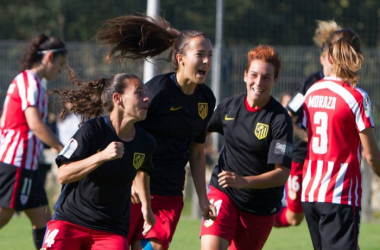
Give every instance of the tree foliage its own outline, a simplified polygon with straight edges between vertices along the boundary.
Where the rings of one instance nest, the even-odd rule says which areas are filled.
[[[316,25],[315,20],[336,20],[341,26],[352,28],[359,33],[365,46],[376,47],[380,40],[379,20],[380,10],[380,0],[293,0],[268,0],[264,1],[252,0],[224,0],[224,41],[226,45],[266,43],[276,45],[312,45],[312,37]],[[101,21],[122,15],[129,14],[146,13],[147,0],[88,0],[2,0],[0,11],[0,39],[15,39],[22,40],[29,39],[38,32],[43,32],[57,36],[66,41],[90,41],[94,35],[96,27]],[[195,29],[204,31],[212,40],[215,36],[216,1],[204,0],[163,0],[160,7],[162,15],[178,30]]]

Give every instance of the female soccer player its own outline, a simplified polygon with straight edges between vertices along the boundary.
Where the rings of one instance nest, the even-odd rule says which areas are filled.
[[[332,35],[327,45],[327,61],[332,67],[332,73],[329,77],[325,77],[310,87],[305,96],[303,122],[308,131],[308,152],[304,165],[302,189],[302,205],[313,243],[314,249],[358,249],[358,240],[361,204],[361,155],[365,158],[376,174],[380,176],[380,153],[373,130],[374,125],[371,110],[371,103],[367,93],[356,86],[359,80],[359,71],[363,62],[363,55],[360,48],[360,41],[358,35],[351,29],[336,30]]]
[[[271,96],[271,91],[277,83],[280,66],[280,59],[276,51],[271,46],[259,45],[248,52],[248,61],[244,76],[247,93],[234,97],[227,98],[218,105],[208,127],[208,132],[217,132],[224,135],[224,144],[220,153],[218,162],[213,171],[210,182],[209,200],[216,207],[217,215],[215,221],[203,219],[201,229],[201,246],[203,250],[223,250],[248,249],[253,250],[262,249],[271,231],[275,213],[280,211],[284,185],[289,175],[291,166],[293,129],[291,119],[285,108]]]
[[[17,75],[8,88],[3,108],[0,127],[0,228],[7,224],[16,211],[24,211],[32,223],[34,244],[38,250],[41,246],[47,223],[51,218],[51,213],[49,207],[44,185],[38,174],[38,158],[42,149],[42,142],[51,147],[60,150],[64,147],[45,123],[48,114],[47,110],[48,102],[44,88],[40,81],[44,78],[50,81],[59,74],[67,59],[67,50],[63,42],[54,37],[38,34],[28,46],[20,62],[21,73]]]
[[[80,86],[78,90],[56,90],[61,96],[62,102],[68,102],[72,104],[71,110],[63,110],[62,116],[67,111],[82,115],[82,121],[86,121],[64,147],[55,160],[59,167],[58,174],[58,181],[63,185],[61,194],[55,206],[56,211],[52,219],[48,224],[43,246],[44,249],[115,249],[128,250],[127,238],[129,227],[132,182],[136,175],[140,176],[142,172],[146,172],[150,175],[153,171],[152,162],[152,155],[156,146],[153,137],[134,124],[146,118],[148,101],[143,83],[137,76],[130,74],[117,74],[108,79],[101,78],[88,82],[80,82],[71,69],[68,75],[71,81]],[[141,192],[142,210],[145,222],[143,234],[150,230],[155,221],[150,205],[149,178],[138,178],[137,185]],[[104,111],[110,114],[105,116],[100,116]]]
[[[212,217],[215,213],[215,209],[207,200],[205,177],[205,161],[204,146],[208,122],[213,112],[215,104],[215,98],[211,90],[204,83],[211,66],[212,54],[212,46],[210,41],[204,33],[191,30],[180,32],[172,28],[168,22],[161,18],[152,19],[148,17],[132,16],[124,16],[106,21],[95,36],[104,44],[111,46],[108,60],[118,51],[119,59],[128,58],[136,59],[155,56],[171,47],[171,60],[175,72],[156,76],[146,84],[148,98],[151,99],[146,120],[138,125],[153,135],[157,143],[157,149],[153,157],[153,164],[155,168],[155,175],[151,178],[152,207],[157,222],[152,230],[145,236],[141,234],[143,221],[141,214],[141,204],[132,205],[131,229],[128,238],[133,250],[142,249],[168,249],[183,208],[183,193],[185,177],[185,166],[189,161],[201,209],[206,218]],[[134,193],[133,198],[136,203],[140,194]]]
[[[313,84],[321,79],[325,76],[330,76],[332,69],[331,64],[328,63],[327,58],[327,43],[329,38],[332,33],[340,28],[335,21],[317,21],[318,25],[313,38],[315,45],[319,48],[321,53],[319,59],[323,69],[314,73],[305,79],[301,86],[297,89],[295,94],[287,105],[287,108],[290,112],[294,122],[294,126],[293,151],[291,173],[285,186],[286,194],[286,202],[287,206],[283,208],[280,212],[275,215],[274,227],[298,226],[303,220],[304,216],[302,208],[301,196],[302,188],[302,178],[303,166],[307,151],[307,131],[301,126],[302,120],[302,106],[305,93]]]

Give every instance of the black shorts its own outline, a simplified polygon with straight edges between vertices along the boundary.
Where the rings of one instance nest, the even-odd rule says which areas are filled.
[[[348,250],[354,250],[358,249],[358,240],[360,221],[361,208],[353,206],[327,203],[323,203],[303,202],[302,205],[305,216],[307,222],[313,245],[316,250],[320,249],[327,250],[339,250],[343,249]]]
[[[3,207],[13,209],[17,211],[21,211],[27,209],[35,208],[47,205],[48,201],[44,186],[40,177],[37,170],[33,171],[24,169],[0,162],[0,207]]]

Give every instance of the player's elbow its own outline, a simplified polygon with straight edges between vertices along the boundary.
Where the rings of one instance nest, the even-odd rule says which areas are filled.
[[[368,164],[379,177],[380,177],[380,155],[365,154],[364,157],[366,160]]]

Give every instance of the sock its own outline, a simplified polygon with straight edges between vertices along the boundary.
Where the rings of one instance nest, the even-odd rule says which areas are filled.
[[[286,215],[286,211],[289,209],[286,207],[282,207],[284,208],[281,208],[280,212],[275,215],[274,222],[274,227],[286,227],[290,226],[289,222],[287,220]]]
[[[39,250],[42,246],[45,233],[46,229],[46,227],[42,228],[34,229],[32,231],[33,239],[36,249]]]
[[[153,247],[151,243],[150,239],[141,239],[140,242],[141,246],[143,250],[153,250]]]

